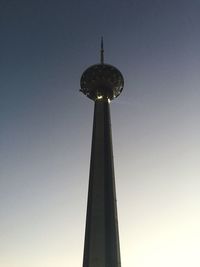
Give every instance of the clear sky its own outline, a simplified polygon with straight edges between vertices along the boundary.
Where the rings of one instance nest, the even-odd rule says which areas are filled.
[[[80,267],[82,262],[91,142],[93,111],[93,103],[79,92],[79,79],[86,67],[99,61],[100,36],[104,34],[105,50],[105,61],[116,66],[123,73],[125,80],[125,88],[120,97],[111,103],[114,151],[122,266],[127,267],[200,267],[200,259],[200,94],[200,0],[104,0],[100,1],[88,0],[83,1],[73,0],[26,1],[1,0],[0,5],[0,267]]]

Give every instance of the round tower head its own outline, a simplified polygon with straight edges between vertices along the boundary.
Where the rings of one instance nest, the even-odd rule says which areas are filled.
[[[111,100],[119,96],[123,89],[124,84],[124,80],[122,75],[120,71],[115,67],[111,65],[107,64],[104,64],[103,49],[103,41],[102,39],[101,46],[101,63],[99,64],[93,65],[84,71],[81,77],[80,83],[81,87],[80,91],[84,93],[86,96],[95,101],[99,99],[107,99]]]
[[[111,100],[120,95],[121,91],[123,90],[124,80],[122,75],[119,70],[112,66],[107,64],[97,64],[87,68],[82,75],[80,83],[81,83],[81,92],[83,92],[86,96],[95,101],[95,100],[100,99],[107,99]]]

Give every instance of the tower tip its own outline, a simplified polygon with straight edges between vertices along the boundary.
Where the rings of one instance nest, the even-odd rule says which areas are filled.
[[[101,49],[100,62],[102,64],[104,64],[104,49],[103,36],[101,38]]]

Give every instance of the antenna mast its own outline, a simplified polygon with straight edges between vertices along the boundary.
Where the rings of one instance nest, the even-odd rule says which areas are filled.
[[[103,64],[104,64],[104,50],[103,37],[101,37],[101,49],[100,53],[101,51],[100,58],[100,63]]]

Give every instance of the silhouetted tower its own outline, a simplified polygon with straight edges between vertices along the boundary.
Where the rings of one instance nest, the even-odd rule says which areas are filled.
[[[84,248],[83,267],[120,267],[120,252],[117,213],[116,196],[112,142],[110,113],[109,105],[110,101],[119,96],[123,88],[124,82],[123,77],[119,70],[111,65],[104,64],[104,59],[103,38],[101,41],[101,53],[100,64],[90,66],[82,75],[80,83],[81,85],[81,90],[84,94],[95,102],[94,111],[93,128],[92,145],[90,165],[89,187],[88,194],[87,215],[86,220],[85,241]]]

